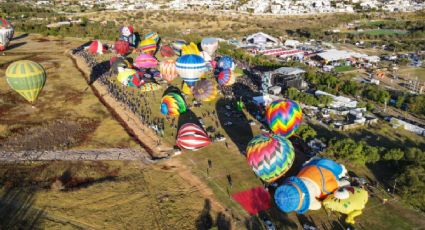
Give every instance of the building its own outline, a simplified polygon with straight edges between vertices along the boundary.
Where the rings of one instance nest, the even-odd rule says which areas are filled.
[[[262,88],[263,92],[269,92],[270,88],[277,86],[281,87],[283,89],[287,88],[292,87],[299,89],[303,89],[307,88],[307,83],[303,79],[304,75],[307,72],[299,68],[287,67],[282,67],[273,71],[265,72],[263,73],[261,78],[262,84]]]
[[[245,42],[248,44],[254,45],[262,47],[271,47],[280,45],[280,41],[276,38],[262,32],[259,32],[246,37]]]
[[[419,135],[425,136],[425,128],[419,126],[411,123],[407,121],[404,121],[400,119],[392,117],[391,119],[390,117],[390,123],[392,124],[393,128],[403,127],[406,130],[415,133]]]
[[[336,96],[329,93],[322,91],[318,90],[315,92],[315,96],[328,96],[332,98],[333,100],[330,105],[331,108],[356,108],[357,106],[357,101],[351,99],[346,97],[340,96]]]

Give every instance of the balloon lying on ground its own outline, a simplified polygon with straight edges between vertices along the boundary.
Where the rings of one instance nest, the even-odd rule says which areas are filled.
[[[157,45],[154,39],[146,39],[142,41],[141,41],[139,45],[139,49],[144,53],[153,56],[156,51],[157,47]]]
[[[267,107],[265,115],[266,120],[269,127],[275,134],[279,134],[284,136],[288,138],[292,136],[300,126],[302,119],[302,111],[299,105],[295,101],[289,100],[275,100]]]
[[[120,83],[124,85],[128,85],[128,82],[131,77],[137,73],[136,70],[132,69],[124,69],[118,72],[117,79]]]
[[[234,70],[235,66],[235,63],[234,63],[232,58],[228,56],[222,56],[219,60],[217,66],[220,70]]]
[[[136,70],[136,73],[130,76],[129,76],[127,85],[131,87],[138,88],[145,84],[145,80],[144,82],[143,77],[144,73],[142,72],[137,72]]]
[[[122,69],[127,68],[131,68],[131,64],[130,63],[126,58],[122,56],[118,56],[118,57],[115,56],[111,58],[110,61],[111,70],[117,72],[118,72],[120,67]]]
[[[313,158],[304,164],[301,170],[296,177],[290,177],[285,181],[283,185],[279,186],[275,192],[274,196],[276,204],[281,211],[288,212],[295,211],[300,214],[305,213],[308,209],[317,210],[321,208],[321,204],[319,200],[325,198],[340,187],[350,184],[346,180],[341,180],[347,172],[344,166],[326,158]]]
[[[168,93],[163,97],[161,101],[161,105],[160,110],[161,108],[161,113],[167,116],[177,116],[185,112],[186,112],[187,107],[185,102],[182,96],[176,93]]]
[[[168,45],[163,45],[162,47],[161,45],[160,52],[161,56],[164,57],[173,57],[175,54],[173,49]]]
[[[208,79],[201,79],[195,83],[195,86],[193,87],[192,92],[194,96],[197,100],[208,102],[214,100],[217,96],[218,91],[217,90],[216,84],[212,81]]]
[[[230,69],[226,69],[226,70],[221,71],[218,75],[217,79],[220,86],[230,86],[234,84],[235,82],[235,78],[234,74]]]
[[[92,42],[88,48],[88,52],[94,55],[98,54],[102,54],[106,51],[106,47],[98,40],[96,40],[92,41]]]
[[[248,144],[246,152],[246,155],[248,163],[252,168],[256,175],[266,182],[270,183],[275,181],[279,178],[283,176],[291,167],[293,163],[295,158],[295,154],[294,149],[290,141],[282,136],[278,135],[265,133],[255,136]]]
[[[137,39],[135,34],[134,33],[134,28],[131,26],[125,26],[120,28],[120,35],[119,40],[123,40],[128,42],[131,47],[136,47],[137,45]]]
[[[202,128],[197,125],[192,123],[187,123],[189,124],[184,124],[179,130],[177,136],[176,145],[180,147],[181,148],[195,151],[208,145],[212,142],[211,141],[207,134]]]
[[[172,42],[171,45],[176,55],[180,56],[181,54],[182,47],[187,44],[186,41],[182,40],[176,40]]]
[[[365,207],[368,200],[368,192],[363,188],[347,186],[340,188],[330,195],[323,201],[323,205],[326,209],[330,209],[330,210],[339,212],[347,215],[345,221],[350,224],[355,224],[354,218],[362,214],[362,211]]]
[[[158,90],[162,88],[161,85],[158,84],[153,82],[148,82],[140,86],[140,91],[143,92],[147,92],[154,91]]]
[[[196,44],[192,42],[188,45],[183,45],[181,49],[181,55],[189,55],[191,54],[196,55],[200,55],[200,52]]]
[[[200,55],[188,54],[190,55],[184,55],[178,58],[176,62],[176,68],[177,72],[182,79],[189,85],[193,86],[195,82],[199,80],[199,79],[206,71],[206,67],[205,62],[202,57],[198,56]]]
[[[121,55],[125,55],[129,52],[130,48],[130,46],[128,42],[123,40],[119,40],[115,42],[114,47],[115,50],[117,54]]]
[[[212,57],[217,49],[218,47],[218,40],[215,38],[203,38],[201,42],[201,46],[202,50],[206,52]]]
[[[27,60],[23,60],[19,61],[16,61],[9,65],[5,73],[7,82],[11,88],[25,98],[28,102],[32,103],[36,100],[38,96],[45,84],[46,78],[46,73],[43,67],[39,64],[35,62]]]
[[[133,64],[135,67],[140,68],[153,68],[157,67],[158,63],[157,59],[154,57],[148,54],[140,54],[135,60]]]
[[[161,77],[163,79],[169,83],[173,81],[177,76],[176,65],[176,61],[171,59],[165,59],[163,60],[162,60],[159,66]]]
[[[160,38],[159,34],[156,32],[151,32],[147,33],[144,37],[144,39],[152,39],[157,43],[159,42]]]

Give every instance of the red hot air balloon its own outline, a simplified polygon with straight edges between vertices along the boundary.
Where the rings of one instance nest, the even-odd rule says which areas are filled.
[[[202,128],[197,125],[192,123],[189,123],[184,125],[180,128],[178,132],[176,144],[181,148],[182,148],[195,151],[206,146],[210,144],[211,142],[207,134]]]
[[[130,45],[127,41],[121,40],[119,40],[115,42],[114,48],[117,53],[117,54],[121,55],[125,55],[129,52],[130,46]]]
[[[162,57],[173,57],[175,55],[174,50],[170,47],[172,46],[167,45],[163,45],[162,47],[161,45],[160,53]]]

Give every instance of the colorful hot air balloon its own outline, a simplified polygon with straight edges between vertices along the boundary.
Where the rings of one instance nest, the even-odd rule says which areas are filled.
[[[14,33],[14,29],[11,23],[6,20],[7,19],[0,18],[0,31],[4,33],[9,40],[12,40]]]
[[[154,57],[148,54],[140,54],[135,60],[133,64],[135,67],[140,68],[153,68],[157,67],[158,63],[158,60]]]
[[[201,42],[201,46],[202,50],[206,52],[212,57],[217,49],[218,47],[218,40],[215,38],[204,38]]]
[[[190,86],[188,85],[184,82],[183,81],[182,88],[181,92],[186,95],[193,95],[192,90],[193,86]]]
[[[248,144],[246,152],[246,156],[249,164],[252,168],[256,175],[266,182],[270,183],[275,181],[279,178],[283,176],[291,167],[293,163],[295,158],[295,154],[294,149],[290,141],[282,136],[278,135],[265,133],[255,136]]]
[[[299,127],[301,123],[302,119],[302,111],[299,105],[295,101],[289,100],[276,100],[267,107],[265,116],[270,129],[276,134],[284,135],[287,138],[291,137]]]
[[[202,128],[197,125],[192,123],[187,123],[189,124],[184,124],[179,130],[177,136],[176,145],[180,147],[181,148],[195,151],[206,146],[210,144],[211,142],[207,134]]]
[[[137,73],[136,70],[132,69],[124,69],[123,71],[119,72],[117,76],[117,80],[122,84],[124,85],[128,85],[128,81],[131,77]]]
[[[140,91],[143,92],[155,91],[160,89],[162,88],[161,85],[157,84],[158,83],[149,82],[147,83],[143,84],[145,85],[140,86]]]
[[[163,79],[169,83],[173,81],[176,77],[177,76],[176,65],[176,61],[171,59],[163,59],[165,60],[161,61],[159,68],[161,76],[162,80]]]
[[[228,56],[224,56],[220,58],[217,65],[220,70],[234,70],[235,66],[235,65],[232,58]]]
[[[10,40],[7,35],[5,29],[0,29],[0,51],[4,51],[8,47]]]
[[[152,39],[157,43],[159,42],[160,38],[159,34],[155,32],[151,32],[147,33],[144,37],[144,39]]]
[[[144,53],[147,54],[151,55],[153,56],[156,51],[157,47],[156,43],[154,39],[146,39],[142,41],[141,41],[139,45],[140,50]]]
[[[131,47],[136,47],[137,45],[137,39],[135,34],[134,33],[134,28],[131,26],[125,26],[120,28],[120,36],[119,40],[123,40],[128,42]]]
[[[178,58],[176,62],[176,68],[177,72],[182,79],[189,85],[194,85],[194,84],[206,71],[206,67],[205,62],[201,56],[197,55],[189,54],[191,55],[184,55]]]
[[[182,40],[176,40],[171,43],[171,45],[176,55],[180,56],[181,54],[182,47],[187,44],[186,41]]]
[[[173,49],[168,45],[163,45],[162,47],[161,45],[160,53],[162,57],[173,57],[175,54]]]
[[[129,52],[130,48],[130,46],[128,42],[123,40],[119,40],[115,42],[114,47],[114,48],[117,53],[117,54],[121,55],[125,55]]]
[[[217,78],[219,85],[224,86],[230,86],[234,84],[235,82],[235,78],[234,73],[229,69],[225,69],[227,70],[224,70],[219,73]]]
[[[182,96],[176,93],[168,93],[162,98],[161,103],[161,113],[167,116],[177,116],[181,114],[182,113],[186,112],[186,104]]]
[[[98,40],[94,40],[90,45],[88,48],[88,52],[94,55],[99,54],[103,54],[106,50],[105,46]]]
[[[24,97],[28,102],[33,103],[37,98],[45,83],[46,79],[46,73],[43,67],[39,64],[35,62],[26,60],[22,60],[20,61],[16,61],[9,65],[5,73],[7,81],[10,87]]]
[[[204,101],[207,102],[214,100],[217,96],[217,88],[215,84],[211,80],[205,79],[201,79],[195,83],[195,85],[192,90],[194,97],[198,100]]]
[[[192,42],[188,45],[183,45],[181,49],[181,55],[190,55],[188,54],[200,55],[200,52],[197,46],[197,45]]]

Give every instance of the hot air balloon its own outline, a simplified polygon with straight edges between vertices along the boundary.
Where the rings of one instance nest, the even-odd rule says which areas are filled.
[[[194,97],[198,100],[204,101],[207,102],[214,100],[217,96],[217,88],[215,84],[211,80],[205,79],[201,79],[195,83],[195,85],[192,90]]]
[[[205,62],[201,56],[197,55],[189,54],[191,55],[184,55],[178,58],[176,62],[176,68],[177,72],[182,79],[189,85],[192,86],[206,71],[206,67]]]
[[[176,145],[180,147],[181,148],[195,151],[206,146],[210,144],[211,142],[207,134],[202,128],[195,124],[191,123],[187,123],[182,126],[179,130],[177,136]]]
[[[234,84],[235,82],[235,78],[234,73],[229,69],[225,69],[227,70],[224,70],[219,73],[217,78],[218,80],[219,85],[224,86],[230,86]]]
[[[114,47],[114,48],[117,53],[117,54],[121,55],[125,55],[129,52],[130,48],[129,43],[127,41],[121,40],[119,40],[115,42]]]
[[[145,82],[142,77],[144,73],[142,72],[137,72],[136,70],[136,73],[128,77],[128,81],[127,85],[131,87],[138,88],[145,84]]]
[[[349,182],[343,179],[342,178],[346,175],[347,171],[344,166],[326,158],[313,158],[304,164],[301,170],[296,177],[292,176],[285,180],[284,184],[277,188],[274,196],[277,207],[284,212],[290,212],[295,211],[300,214],[304,213],[308,210],[317,210],[321,208],[321,203],[319,199],[325,198],[340,187],[349,185]]]
[[[176,40],[171,43],[171,45],[176,55],[180,56],[181,54],[182,47],[187,44],[186,41],[182,40]]]
[[[293,135],[300,125],[302,120],[302,111],[299,105],[295,101],[289,100],[276,100],[267,107],[265,116],[270,129],[276,134],[282,135],[288,138]]]
[[[143,84],[145,85],[140,86],[140,91],[143,92],[155,91],[160,89],[162,88],[161,85],[157,84],[158,83],[149,82],[147,83]]]
[[[161,113],[167,116],[177,116],[181,114],[182,113],[186,112],[186,104],[182,96],[176,93],[168,93],[162,98],[161,103]]]
[[[128,82],[131,77],[137,73],[136,70],[132,69],[125,69],[121,71],[120,71],[117,76],[117,80],[122,84],[124,85],[128,85]]]
[[[157,67],[158,63],[157,59],[154,57],[148,54],[140,54],[135,60],[133,64],[135,67],[140,68],[153,68]]]
[[[173,57],[175,54],[173,49],[168,45],[163,45],[162,47],[161,45],[160,53],[162,57]]]
[[[119,40],[123,40],[128,42],[131,47],[136,47],[137,45],[137,39],[135,34],[134,33],[134,28],[131,26],[125,26],[120,28],[120,36]]]
[[[182,85],[182,90],[181,92],[186,95],[193,95],[192,91],[193,87],[194,86],[191,86],[187,85],[184,81]]]
[[[201,46],[202,50],[206,52],[212,57],[217,49],[218,47],[218,40],[215,38],[204,38],[201,42]]]
[[[265,133],[255,136],[248,144],[246,152],[246,156],[249,164],[252,168],[256,175],[266,182],[270,183],[275,181],[279,178],[283,176],[291,167],[293,163],[295,158],[295,154],[294,149],[290,141],[282,136],[278,135]]]
[[[200,52],[197,46],[197,45],[192,42],[188,45],[183,45],[181,49],[181,55],[190,55],[188,54],[200,55]]]
[[[90,45],[88,48],[88,52],[94,55],[98,54],[102,54],[106,51],[106,47],[98,40],[94,40]]]
[[[43,67],[39,64],[35,62],[26,60],[22,60],[20,61],[16,61],[9,65],[5,73],[7,81],[10,87],[24,97],[28,102],[33,103],[37,98],[45,83],[46,79],[46,73]]]
[[[201,51],[203,52],[200,52],[200,56],[205,60],[205,62],[209,63],[212,59],[210,55],[205,51]]]
[[[340,212],[347,215],[347,218],[345,219],[346,223],[355,224],[354,218],[362,214],[362,210],[364,209],[368,200],[368,193],[365,189],[357,187],[348,186],[340,188],[330,195],[323,201],[323,205],[326,209],[334,211]]]
[[[12,40],[14,33],[14,29],[11,23],[6,20],[2,18],[0,18],[0,31],[5,34],[9,41]]]
[[[6,34],[6,30],[0,29],[0,51],[5,51],[8,46],[10,41],[7,35]]]
[[[235,63],[234,63],[232,58],[228,56],[224,56],[220,58],[217,65],[220,70],[234,70],[235,66]]]
[[[151,32],[147,33],[144,37],[144,39],[152,39],[157,43],[158,43],[160,39],[160,35],[159,37],[158,33],[154,32]]]
[[[173,81],[176,77],[177,76],[176,65],[176,61],[171,59],[163,59],[165,60],[161,61],[159,68],[161,74],[161,78],[168,82],[169,83]]]
[[[139,48],[143,53],[148,54],[153,56],[156,51],[157,47],[155,40],[151,39],[146,39],[142,41],[141,41],[139,45]]]
[[[118,56],[118,57],[115,56],[111,58],[110,61],[111,70],[115,71],[113,72],[118,72],[120,67],[121,68],[123,69],[126,68],[131,68],[131,64],[130,63],[126,58],[122,56]]]

